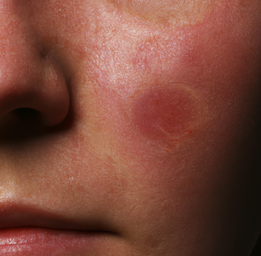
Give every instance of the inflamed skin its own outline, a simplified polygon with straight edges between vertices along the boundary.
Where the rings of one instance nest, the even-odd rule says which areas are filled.
[[[202,120],[206,118],[206,109],[197,96],[184,85],[176,84],[174,83],[169,85],[152,87],[146,91],[140,92],[140,95],[136,95],[132,102],[130,119],[132,123],[140,132],[142,136],[156,142],[156,144],[161,144],[163,143],[167,146],[171,146],[171,144],[176,144],[185,137],[193,133],[194,126]]]
[[[260,137],[261,67],[261,0],[255,0],[35,0],[20,1],[0,0],[0,248],[0,255],[17,256],[44,256],[52,254],[58,256],[249,256],[261,232],[261,165],[260,161],[261,143]]]

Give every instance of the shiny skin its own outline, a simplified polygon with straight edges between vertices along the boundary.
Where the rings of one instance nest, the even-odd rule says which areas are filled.
[[[261,230],[260,151],[260,132],[261,33],[260,0],[234,0],[192,1],[188,8],[182,0],[176,9],[174,1],[145,1],[67,0],[19,1],[0,0],[0,7],[0,177],[0,205],[24,204],[30,207],[35,207],[78,223],[85,223],[94,220],[110,227],[119,236],[107,238],[104,249],[93,247],[87,252],[81,251],[78,255],[227,256],[245,256],[249,255]],[[135,109],[136,103],[145,95],[152,95],[156,91],[171,90],[170,97],[175,98],[173,91],[187,93],[195,98],[182,109],[199,108],[195,115],[187,117],[187,121],[177,125],[180,131],[173,141],[154,134],[146,136],[135,122],[139,113]],[[169,102],[173,116],[177,106]],[[27,114],[28,107],[37,111],[32,114]],[[146,128],[152,124],[147,119]],[[160,8],[164,2],[166,8]],[[163,111],[160,107],[154,111]],[[166,115],[165,123],[170,116]]]

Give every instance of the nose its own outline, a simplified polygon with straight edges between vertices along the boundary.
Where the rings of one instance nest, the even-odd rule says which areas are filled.
[[[42,54],[40,50],[43,46],[30,30],[30,27],[24,23],[12,13],[7,11],[3,12],[0,11],[0,119],[4,116],[13,111],[26,108],[31,109],[39,113],[45,125],[52,126],[59,124],[64,120],[68,112],[70,104],[70,100],[69,93],[64,73],[60,67],[59,63],[53,54]]]

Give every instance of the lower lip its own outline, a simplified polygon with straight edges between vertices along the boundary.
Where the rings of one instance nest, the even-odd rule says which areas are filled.
[[[106,240],[110,234],[105,232],[89,232],[58,230],[47,229],[41,228],[13,228],[11,229],[4,229],[0,230],[0,255],[11,256],[27,256],[31,255],[38,256],[45,256],[50,255],[54,256],[81,255],[84,253],[88,255],[95,251],[97,254],[97,249],[102,246],[103,243],[106,243]]]

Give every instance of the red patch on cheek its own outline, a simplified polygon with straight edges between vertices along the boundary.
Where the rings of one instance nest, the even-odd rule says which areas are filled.
[[[188,90],[179,88],[155,88],[145,92],[134,102],[132,109],[132,120],[135,127],[137,127],[144,137],[153,140],[176,140],[185,135],[192,133],[191,128],[198,114],[198,100],[196,96]]]

